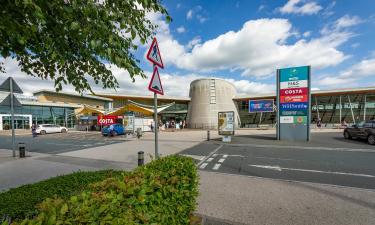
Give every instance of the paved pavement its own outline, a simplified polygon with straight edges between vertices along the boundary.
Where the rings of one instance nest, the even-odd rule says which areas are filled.
[[[0,149],[0,156],[3,156],[3,161],[0,161],[0,192],[15,187],[25,184],[33,183],[52,177],[71,173],[75,171],[89,171],[107,169],[130,170],[136,167],[136,163],[122,163],[104,160],[96,160],[81,158],[45,154],[30,152],[27,153],[27,157],[22,159],[7,156],[10,151],[8,150]]]
[[[55,154],[89,148],[92,147],[103,146],[112,144],[117,143],[121,143],[127,140],[125,136],[109,137],[104,137],[98,132],[71,132],[67,133],[59,133],[43,135],[38,135],[35,139],[30,135],[16,135],[16,143],[22,142],[26,144],[27,151],[42,153]],[[0,148],[5,149],[11,149],[11,139],[9,135],[0,135]]]
[[[240,224],[263,225],[371,225],[375,224],[375,191],[371,190],[341,187],[311,183],[301,182],[290,182],[286,181],[236,175],[218,173],[214,172],[200,171],[200,190],[199,205],[197,211],[200,214],[213,218],[209,224]]]

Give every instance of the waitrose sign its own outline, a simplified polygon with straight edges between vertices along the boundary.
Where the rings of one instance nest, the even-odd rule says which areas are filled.
[[[310,102],[310,66],[303,66],[301,67],[297,67],[281,69],[277,71],[278,94],[277,99],[278,109],[278,139],[303,140],[309,140]]]

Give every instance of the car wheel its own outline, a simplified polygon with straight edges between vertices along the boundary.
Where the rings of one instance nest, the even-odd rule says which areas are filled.
[[[47,133],[45,132],[47,131],[44,130],[40,131],[41,136],[42,135],[45,135]]]
[[[67,130],[66,129],[62,129],[61,132],[62,133],[67,133]]]
[[[118,135],[116,131],[113,131],[111,135],[112,136],[117,136]]]
[[[348,131],[345,131],[344,134],[344,138],[347,139],[352,139],[352,137]]]
[[[375,135],[369,135],[367,139],[369,144],[372,145],[374,145],[375,143]]]

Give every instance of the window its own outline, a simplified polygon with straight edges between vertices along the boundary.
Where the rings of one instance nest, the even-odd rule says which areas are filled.
[[[374,127],[374,123],[370,121],[371,122],[366,122],[364,125],[365,128],[373,128]]]

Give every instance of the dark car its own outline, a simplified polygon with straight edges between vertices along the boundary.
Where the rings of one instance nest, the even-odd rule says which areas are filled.
[[[112,136],[123,135],[125,134],[125,130],[122,124],[111,124],[113,125],[103,127],[101,132],[103,136]]]
[[[365,139],[367,140],[369,144],[374,145],[375,143],[375,120],[371,120],[373,121],[363,121],[357,124],[351,126],[344,129],[344,135],[345,139],[349,139],[356,138]]]

